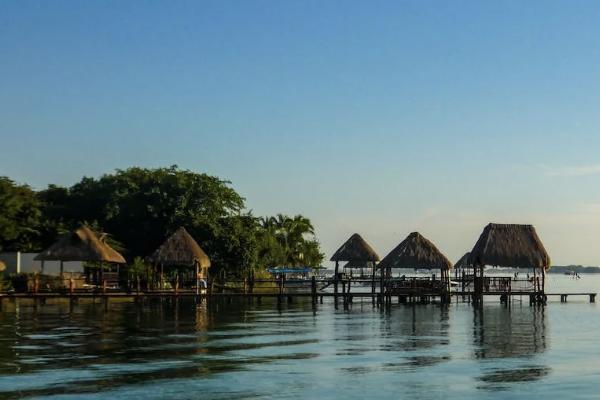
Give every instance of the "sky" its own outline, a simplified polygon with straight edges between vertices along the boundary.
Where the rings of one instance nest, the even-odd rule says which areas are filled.
[[[600,3],[596,1],[251,1],[5,1],[0,2],[0,174],[40,189],[50,183],[70,185],[85,176],[96,176],[130,166],[158,167],[172,165],[229,179],[255,215],[304,214],[313,221],[327,259],[352,233],[358,232],[383,256],[412,231],[420,231],[454,262],[471,248],[488,222],[534,224],[555,264],[600,265]]]

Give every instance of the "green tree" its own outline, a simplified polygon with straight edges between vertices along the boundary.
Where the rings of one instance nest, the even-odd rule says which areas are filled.
[[[300,267],[298,266],[319,267],[323,260],[324,256],[320,251],[319,244],[315,237],[314,227],[308,218],[298,215],[291,217],[280,214],[274,217],[265,217],[260,220],[260,226],[261,230],[258,234],[259,242],[259,263],[266,267],[285,266]]]
[[[0,250],[9,251],[28,251],[37,250],[39,246],[41,212],[40,207],[40,203],[35,193],[29,186],[17,184],[7,177],[0,177]]]
[[[37,193],[24,185],[17,185],[8,178],[0,178],[0,245],[7,249],[24,250],[39,250],[55,241],[59,235],[85,222],[98,232],[110,232],[104,239],[131,260],[151,254],[168,236],[181,226],[185,226],[211,258],[211,274],[223,277],[243,277],[251,271],[272,266],[304,266],[319,267],[323,259],[312,223],[308,218],[298,215],[291,217],[280,214],[273,217],[257,218],[245,211],[244,199],[230,186],[230,182],[212,176],[172,167],[152,169],[133,167],[96,178],[85,177],[69,188],[52,185]]]
[[[168,168],[148,169],[135,167],[102,176],[101,179],[85,178],[69,189],[70,193],[68,203],[71,221],[97,221],[99,225],[127,247],[130,256],[145,256],[151,253],[165,238],[167,234],[172,232],[182,225],[192,231],[203,233],[202,238],[212,238],[218,231],[221,218],[239,215],[244,206],[244,199],[229,186],[229,182],[204,174],[199,174],[172,166]]]

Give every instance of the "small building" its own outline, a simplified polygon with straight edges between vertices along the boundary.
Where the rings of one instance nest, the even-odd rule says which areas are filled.
[[[83,225],[77,229],[60,237],[55,243],[34,257],[34,260],[41,262],[41,270],[45,272],[45,264],[51,262],[59,262],[59,276],[63,277],[65,263],[74,262],[81,262],[85,263],[84,270],[86,277],[86,282],[96,285],[113,286],[118,284],[119,278],[119,265],[126,262],[123,256],[106,243],[106,234],[99,234],[95,232],[86,225]]]
[[[335,262],[335,268],[333,280],[334,288],[334,292],[337,296],[338,290],[338,284],[341,280],[344,293],[346,289],[346,280],[348,283],[348,291],[350,287],[351,277],[339,273],[339,262],[347,262],[351,267],[365,265],[369,263],[374,266],[381,259],[375,251],[358,233],[354,233],[334,254],[330,260]],[[373,294],[375,291],[375,275],[376,269],[372,268],[371,284]]]
[[[160,278],[159,285],[162,290],[165,286],[165,266],[170,275],[174,278],[176,289],[180,282],[184,286],[194,286],[198,292],[201,286],[206,286],[208,277],[208,270],[211,265],[210,259],[204,251],[184,227],[181,227],[170,236],[148,257],[148,261],[154,264]],[[184,272],[180,271],[177,267],[183,267],[188,269]]]
[[[329,261],[335,262],[335,274],[339,274],[339,262],[348,262],[343,268],[358,268],[363,267],[369,264],[373,265],[379,261],[380,257],[374,250],[358,233],[354,233],[334,254]]]
[[[384,277],[383,290],[388,297],[393,295],[415,297],[421,296],[425,297],[438,296],[446,302],[450,289],[449,271],[453,265],[437,248],[433,243],[417,232],[413,232],[379,262],[378,268]],[[392,269],[410,269],[414,270],[425,269],[430,271],[439,270],[439,274],[434,273],[426,277],[415,274],[411,276],[406,274],[396,278],[392,277]]]
[[[535,229],[532,225],[500,224],[489,223],[484,229],[470,254],[467,264],[472,266],[473,274],[474,292],[477,296],[486,293],[495,293],[530,292],[541,296],[538,300],[543,301],[546,270],[550,268],[550,258],[537,234]],[[486,266],[519,269],[525,270],[526,276],[519,274],[502,277],[484,277],[484,270]]]

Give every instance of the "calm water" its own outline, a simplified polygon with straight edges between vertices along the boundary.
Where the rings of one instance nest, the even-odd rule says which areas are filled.
[[[71,309],[67,303],[51,303],[35,308],[29,302],[5,303],[0,316],[0,398],[222,399],[237,398],[331,399],[394,398],[429,399],[575,399],[597,398],[600,387],[600,309],[585,298],[573,299],[567,304],[553,302],[543,309],[515,302],[510,309],[490,301],[478,312],[467,304],[402,306],[396,305],[384,312],[372,308],[371,303],[355,303],[350,311],[336,310],[326,301],[315,313],[307,303],[284,306],[279,310],[270,302],[252,306],[237,304],[214,307],[196,306],[192,301],[164,302],[156,301],[140,305],[129,302],[111,302],[106,310],[103,304],[81,303]],[[550,276],[550,290],[600,291],[600,277],[585,276],[578,282],[563,276]]]

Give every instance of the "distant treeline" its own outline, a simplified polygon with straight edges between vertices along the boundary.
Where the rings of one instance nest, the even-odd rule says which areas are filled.
[[[584,273],[600,273],[600,267],[594,266],[568,265],[570,266],[552,266],[549,271],[551,273],[563,273],[567,272]]]
[[[241,276],[251,270],[262,270],[266,267],[281,265],[319,267],[324,258],[310,220],[302,215],[290,216],[282,215],[258,217],[245,207],[245,199],[230,186],[230,182],[216,177],[172,167],[151,169],[134,167],[103,175],[99,178],[83,177],[80,181],[69,187],[53,185],[38,191],[25,184],[17,183],[7,177],[0,177],[0,251],[38,252],[53,243],[60,235],[86,223],[99,232],[109,233],[109,244],[121,251],[128,260],[147,256],[180,226],[184,226],[206,251],[212,262],[212,273]]]

